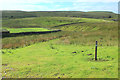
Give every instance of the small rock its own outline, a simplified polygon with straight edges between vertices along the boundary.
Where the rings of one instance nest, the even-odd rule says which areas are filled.
[[[3,66],[7,66],[9,64],[2,64]]]
[[[56,74],[53,75],[55,76],[60,75],[58,74],[60,73],[56,73]]]
[[[60,77],[57,78],[60,79]]]
[[[86,54],[89,55],[93,55],[91,54]]]
[[[76,52],[71,52],[74,53],[78,53]]]

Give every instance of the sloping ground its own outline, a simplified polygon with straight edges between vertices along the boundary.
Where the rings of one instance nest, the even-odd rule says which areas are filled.
[[[118,61],[118,47],[116,46],[99,46],[98,49],[98,61],[94,61],[94,46],[89,46],[71,45],[59,44],[59,39],[56,39],[56,40],[40,43],[35,44],[24,48],[19,48],[15,50],[11,49],[5,49],[4,48],[2,58],[3,56],[2,67],[3,68],[2,72],[3,77],[12,78],[117,78],[118,76],[118,65],[117,67]]]
[[[62,25],[55,27],[58,29],[60,29],[66,31],[83,31],[81,32],[88,31],[86,32],[94,31],[98,31],[96,30],[101,31],[106,31],[115,30],[113,31],[117,30],[117,22],[109,22],[105,21],[107,22],[100,22],[102,23],[98,22],[82,22],[74,24],[63,25],[61,26]]]
[[[41,35],[40,34],[38,38],[37,36],[39,35],[31,35],[27,36],[27,35],[15,37],[3,38],[3,48],[8,48],[13,47],[13,48],[25,45],[26,46],[32,43],[35,43],[40,41],[44,39],[45,40],[47,40],[55,37],[66,36],[66,37],[62,39],[69,40],[68,43],[68,44],[72,44],[89,45],[93,45],[96,39],[97,41],[98,39],[100,45],[117,45],[118,35],[118,26],[117,28],[118,23],[113,21],[104,20],[100,19],[96,19],[80,18],[76,18],[56,17],[42,17],[38,18],[27,18],[11,20],[11,26],[15,27],[21,26],[22,25],[26,25],[28,27],[32,27],[28,25],[32,25],[31,21],[35,22],[34,23],[34,25],[38,25],[42,24],[46,25],[47,24],[49,28],[51,26],[53,28],[62,30],[62,32],[51,34]],[[9,23],[9,20],[5,20],[7,21],[3,21],[5,25],[9,25],[6,23]],[[55,22],[56,22],[54,25],[59,24],[57,27],[50,25]],[[19,24],[15,24],[12,22],[18,22],[16,21],[20,22]],[[3,27],[5,28],[9,28],[10,26],[6,26],[8,27]],[[63,22],[70,22],[66,25],[67,24]],[[41,37],[45,36],[45,39]],[[49,22],[45,24],[44,23],[47,22],[47,21]],[[74,23],[76,24],[71,24]],[[42,20],[43,18],[44,20]],[[29,22],[30,24],[28,24]],[[18,42],[19,40],[19,44]],[[25,21],[27,22],[24,22]],[[20,24],[21,23],[23,24]],[[63,23],[65,24],[62,24]],[[43,21],[43,23],[42,22]]]
[[[2,17],[5,18],[12,18],[10,19],[18,18],[33,17],[77,17],[86,18],[90,18],[105,19],[117,19],[117,17],[118,19],[117,14],[113,13],[114,12],[100,11],[89,12],[75,11],[38,11],[32,12],[18,11],[2,11],[2,15],[3,13]]]
[[[16,78],[14,77],[23,78],[34,78],[38,77],[43,78],[117,78],[118,76],[118,31],[117,22],[110,21],[106,20],[96,19],[67,18],[61,18],[55,17],[53,18],[48,18],[50,19],[45,18],[43,21],[44,25],[49,24],[51,25],[47,27],[52,27],[60,29],[62,29],[62,31],[57,33],[52,33],[48,34],[23,36],[15,37],[3,38],[3,44],[4,48],[12,48],[10,49],[3,49],[2,53],[3,55],[3,73],[3,77],[11,77]],[[94,51],[95,43],[96,39],[98,42],[98,61],[94,61]],[[30,18],[24,18],[22,19],[18,19],[21,20],[18,22],[22,22],[25,26],[29,27],[29,25],[24,23],[24,21],[20,21],[25,19],[26,19],[26,22],[30,23],[33,19],[32,17],[30,22]],[[38,17],[38,20],[36,20],[34,25],[40,25],[39,23],[41,22]],[[72,25],[65,25],[57,27],[53,27],[58,25],[62,25],[63,23],[66,24],[70,24]],[[14,26],[14,24],[10,25],[15,27],[19,26],[18,24]],[[85,22],[83,23],[77,23],[78,22]],[[71,24],[71,23],[75,23],[76,22],[76,24]],[[6,19],[6,23],[8,23],[7,21]],[[48,21],[48,23],[44,22]],[[14,21],[13,19],[11,22]],[[59,23],[62,22],[62,24]],[[42,17],[41,20],[43,19]],[[56,40],[51,40],[54,39]]]
[[[40,27],[44,28],[42,27],[50,28],[54,26],[61,25],[62,24],[66,24],[70,23],[79,22],[79,18],[72,18],[68,17],[70,18],[64,17],[37,17],[33,18],[27,18],[13,19],[3,20],[3,28],[31,28],[29,27],[34,28],[42,28]]]
[[[68,24],[74,24],[82,22],[98,23],[101,22],[99,23],[104,22],[112,22],[114,21],[99,19],[95,19],[83,18],[79,18],[65,17],[37,17],[33,18],[25,18],[15,19],[11,19],[3,20],[2,23],[3,28],[41,28],[45,27],[46,28],[50,28],[56,26]]]

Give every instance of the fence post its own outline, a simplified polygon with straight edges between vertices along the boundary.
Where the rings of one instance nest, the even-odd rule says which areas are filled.
[[[97,42],[96,40],[95,52],[95,60],[97,60]]]

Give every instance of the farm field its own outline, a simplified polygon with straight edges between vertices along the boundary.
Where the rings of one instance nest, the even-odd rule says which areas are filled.
[[[55,29],[59,29],[63,31],[52,33],[42,34],[38,34],[22,35],[10,37],[4,37],[2,40],[2,77],[7,78],[118,78],[118,25],[117,27],[118,23],[117,21],[112,21],[108,19],[95,19],[91,18],[71,17],[58,17],[54,16],[56,17],[37,17],[23,18],[7,19],[3,19],[2,24],[3,22],[3,29],[9,29],[12,33],[33,31],[40,31],[38,30],[45,31]],[[98,60],[96,61],[94,60],[95,52],[95,43],[96,39],[98,42]]]
[[[3,29],[6,28],[39,28],[42,27],[40,28],[46,27],[44,28],[49,28],[60,25],[65,24],[75,23],[84,22],[114,22],[110,20],[96,19],[85,18],[81,18],[67,17],[35,17],[33,18],[25,18],[11,19],[3,19],[2,23],[3,25]]]
[[[111,47],[106,46],[102,46],[98,47],[98,61],[94,61],[94,46],[87,46],[71,45],[57,44],[59,41],[59,39],[54,39],[56,40],[53,40],[36,44],[23,48],[19,48],[14,50],[10,49],[7,49],[3,50],[3,56],[2,56],[4,60],[3,61],[3,77],[8,77],[16,78],[14,77],[21,78],[29,78],[29,77],[33,78],[37,77],[44,78],[59,78],[57,77],[64,78],[105,78],[103,77],[110,78],[117,78],[118,76],[118,61],[118,47],[116,46],[109,46]]]
[[[47,31],[51,31],[53,30],[49,30],[44,28],[10,28],[6,30],[10,31],[10,33],[15,33],[28,32],[38,32]]]

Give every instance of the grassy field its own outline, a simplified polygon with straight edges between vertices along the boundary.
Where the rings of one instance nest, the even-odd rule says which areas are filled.
[[[65,24],[75,23],[84,22],[88,22],[92,23],[93,21],[93,23],[98,22],[113,22],[113,21],[101,19],[96,19],[82,18],[67,17],[35,17],[33,18],[26,18],[14,19],[10,19],[4,20],[3,18],[2,24],[3,28],[41,28],[46,27],[44,28],[49,28],[60,25]]]
[[[51,31],[53,30],[49,30],[44,28],[10,28],[6,30],[10,31],[10,33],[15,33],[28,32],[40,32],[47,31]]]
[[[61,29],[62,31],[60,32],[44,34],[39,34],[23,35],[15,37],[6,37],[2,39],[2,59],[3,57],[2,64],[2,69],[3,77],[22,78],[60,78],[112,78],[117,78],[118,76],[118,26],[118,22],[108,20],[100,19],[81,18],[65,17],[35,17],[33,18],[8,19],[4,20],[3,21],[3,28],[11,28],[9,29],[16,28],[44,28],[57,29]],[[94,60],[95,47],[95,43],[96,39],[98,42],[98,61]]]
[[[75,22],[79,22],[79,19],[75,18],[60,17],[36,17],[32,18],[25,18],[15,19],[3,20],[3,29],[4,27],[7,28],[5,27],[10,28],[23,28],[27,27],[28,28],[32,27],[33,29],[33,27],[36,28],[37,27],[38,28],[43,27],[41,28],[45,27],[48,28],[59,25],[64,24],[72,23]]]
[[[75,45],[71,45],[59,44],[59,39],[56,39],[51,41],[35,44],[24,48],[14,49],[16,50],[8,49],[4,49],[3,52],[3,77],[24,78],[29,78],[29,77],[33,78],[37,77],[44,78],[59,78],[57,77],[64,78],[117,78],[118,76],[118,61],[118,47],[116,46],[99,46],[98,49],[98,61],[94,61],[94,46],[87,46]]]

